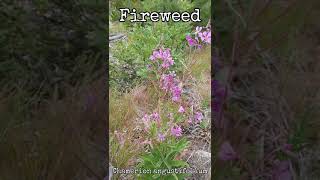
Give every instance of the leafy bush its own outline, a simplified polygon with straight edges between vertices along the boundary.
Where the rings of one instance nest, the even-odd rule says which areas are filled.
[[[181,62],[184,58],[184,51],[186,44],[185,37],[190,31],[191,27],[189,23],[177,23],[169,25],[170,24],[158,22],[151,26],[145,26],[147,27],[138,26],[134,27],[132,31],[128,33],[128,41],[118,42],[112,49],[113,56],[116,58],[115,62],[109,63],[111,78],[110,76],[111,84],[116,85],[120,83],[122,87],[131,83],[141,77],[141,80],[145,80],[148,76],[148,72],[147,65],[150,60],[149,59],[150,55],[154,49],[163,46],[167,47],[171,47],[174,61],[175,59],[175,65],[173,66],[173,70],[177,71],[181,70]]]
[[[74,85],[87,74],[91,74],[102,68],[105,63],[105,48],[106,30],[105,15],[101,17],[101,12],[105,13],[105,1],[99,0],[94,2],[87,0],[62,2],[58,0],[51,1],[22,1],[18,4],[13,1],[5,1],[1,2],[0,7],[1,34],[0,43],[1,48],[0,73],[0,86],[16,90],[22,88],[33,95],[41,90],[43,98],[52,95],[52,89],[55,89],[62,94],[68,83]]]
[[[179,168],[186,167],[189,165],[185,162],[180,160],[176,160],[176,156],[180,153],[187,147],[188,143],[189,142],[185,139],[181,139],[178,141],[172,138],[172,142],[168,143],[162,143],[158,144],[158,146],[153,148],[150,153],[146,153],[141,156],[141,159],[143,159],[143,162],[137,167],[146,170],[151,170],[151,173],[143,174],[142,174],[137,178],[140,179],[158,179],[161,177],[180,179],[185,179],[183,178],[189,175],[185,173],[169,173],[164,171],[166,170],[170,170],[174,168]],[[161,172],[154,173],[154,171],[159,171]]]

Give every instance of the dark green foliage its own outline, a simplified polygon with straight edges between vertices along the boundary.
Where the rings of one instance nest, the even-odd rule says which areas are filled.
[[[219,58],[225,68],[214,71],[216,80],[226,83],[232,93],[227,95],[223,109],[221,124],[229,124],[229,127],[216,128],[215,154],[222,151],[219,142],[229,140],[234,142],[233,150],[240,154],[240,160],[226,161],[219,159],[213,164],[215,168],[214,179],[269,179],[268,175],[277,171],[277,162],[288,161],[292,163],[292,168],[289,173],[299,179],[313,179],[318,176],[318,164],[317,160],[319,149],[319,134],[317,130],[319,126],[319,103],[318,95],[319,85],[317,72],[319,72],[318,57],[319,35],[315,32],[320,30],[316,24],[319,13],[319,1],[315,0],[297,1],[279,1],[229,0],[219,1],[215,0],[213,8],[214,17],[214,40]],[[222,81],[221,75],[226,75],[228,81]],[[296,157],[301,161],[304,165],[297,164]]]
[[[100,94],[105,91],[105,74],[104,67],[106,63],[107,24],[106,12],[107,6],[105,0],[73,0],[69,1],[55,0],[0,0],[0,7],[0,141],[0,180],[15,179],[27,180],[42,179],[87,179],[88,174],[102,180],[106,172],[104,163],[95,163],[105,158],[105,152],[102,156],[89,142],[98,146],[105,147],[105,126],[106,94]],[[97,80],[99,78],[99,85],[92,84]]]
[[[132,82],[136,80],[144,80],[150,75],[150,71],[148,71],[146,66],[151,63],[149,58],[153,51],[153,50],[162,46],[165,48],[169,48],[173,51],[171,53],[173,57],[175,62],[174,69],[178,72],[182,67],[181,63],[184,58],[184,51],[187,44],[185,37],[187,33],[191,32],[191,27],[189,23],[177,23],[173,24],[161,23],[156,23],[151,26],[148,25],[144,27],[140,26],[134,27],[128,34],[128,39],[117,43],[112,50],[112,55],[117,59],[118,63],[110,63],[109,66],[111,77],[110,75],[111,84],[118,85],[125,87],[132,85]]]
[[[0,66],[0,86],[14,90],[22,88],[32,94],[41,91],[43,97],[50,96],[55,88],[59,95],[63,95],[63,91],[67,86],[67,84],[75,85],[78,80],[86,75],[96,73],[96,71],[105,65],[106,56],[105,51],[107,35],[106,34],[106,17],[100,15],[105,13],[106,7],[106,2],[102,0],[94,1],[85,0],[79,1],[62,1],[58,0],[50,1],[43,1],[38,0],[33,2],[23,1],[16,2],[12,1],[2,1],[0,5],[0,15],[1,26],[0,51],[1,55]]]

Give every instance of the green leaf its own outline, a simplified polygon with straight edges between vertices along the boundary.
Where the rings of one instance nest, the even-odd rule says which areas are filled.
[[[160,178],[161,174],[155,174],[151,177],[154,179]]]
[[[188,163],[184,162],[186,161],[178,160],[172,160],[171,162],[170,160],[170,165],[171,163],[172,167],[182,167],[189,166]]]
[[[160,161],[157,162],[155,166],[155,168],[159,169],[163,163],[161,159]]]
[[[166,155],[165,159],[168,160],[173,159],[178,153],[178,151],[173,150],[171,151]]]

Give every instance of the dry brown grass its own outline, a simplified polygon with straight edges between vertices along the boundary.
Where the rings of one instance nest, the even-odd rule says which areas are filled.
[[[41,179],[71,179],[75,178],[84,179],[90,177],[97,179],[101,179],[105,176],[106,170],[105,162],[106,128],[106,96],[104,79],[93,83],[69,89],[66,97],[62,99],[52,99],[42,103],[38,108],[33,108],[31,113],[27,113],[11,107],[16,104],[20,105],[17,99],[18,94],[14,94],[5,98],[6,100],[1,103],[0,110],[1,123],[6,121],[11,122],[4,126],[7,131],[1,131],[2,136],[0,144],[0,154],[7,154],[0,161],[0,173],[2,179],[24,179],[28,180]],[[9,119],[1,119],[4,117],[12,117]],[[87,99],[91,95],[91,100]]]

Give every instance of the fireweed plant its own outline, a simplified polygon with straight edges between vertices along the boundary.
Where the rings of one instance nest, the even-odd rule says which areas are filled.
[[[211,85],[212,89],[212,101],[213,99],[212,108],[213,114],[215,127],[223,131],[225,125],[224,124],[223,117],[224,119],[223,112],[223,108],[225,103],[228,96],[228,92],[227,85],[223,84],[222,82],[215,78],[213,78],[212,81]],[[231,161],[239,159],[239,156],[235,151],[233,147],[230,143],[230,142],[226,140],[220,146],[218,150],[217,157],[219,160],[224,161]],[[212,59],[214,67],[214,71],[215,73],[219,73],[222,69],[222,64],[220,60],[218,55],[215,53],[212,57]],[[227,75],[230,76],[230,73]]]
[[[145,137],[141,142],[150,148],[146,152],[142,154],[139,160],[138,168],[148,170],[148,173],[138,174],[138,179],[161,179],[165,178],[182,179],[190,175],[184,172],[175,172],[173,168],[179,168],[188,167],[189,165],[178,157],[188,146],[189,142],[183,133],[183,128],[190,125],[200,123],[204,120],[204,115],[200,108],[195,106],[195,104],[187,94],[185,91],[184,83],[187,79],[180,78],[175,72],[171,70],[175,63],[175,61],[172,56],[170,48],[159,47],[159,48],[153,50],[149,59],[150,64],[147,66],[150,73],[150,80],[156,91],[158,101],[158,105],[153,111],[146,113],[140,118]],[[211,32],[210,28],[202,27],[197,27],[195,32],[186,36],[190,49],[197,50],[207,44],[211,44]],[[121,146],[124,143],[123,135],[119,134],[119,132],[115,132],[115,136]]]

